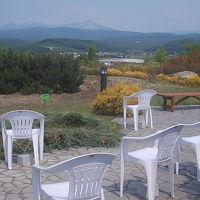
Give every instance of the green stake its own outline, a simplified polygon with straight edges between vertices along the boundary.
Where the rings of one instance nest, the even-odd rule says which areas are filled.
[[[50,95],[48,94],[42,94],[41,96],[40,94],[40,99],[44,101],[44,107],[46,107],[46,100],[49,99]]]

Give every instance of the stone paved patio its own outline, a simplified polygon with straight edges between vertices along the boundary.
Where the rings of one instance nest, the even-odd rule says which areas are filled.
[[[168,200],[172,199],[181,200],[200,200],[200,183],[196,179],[196,158],[193,150],[182,145],[181,162],[179,175],[175,175],[175,198],[171,198],[169,192],[169,185],[167,169],[167,164],[163,164],[160,168],[158,176],[159,188],[159,196],[155,199]],[[28,200],[32,199],[32,187],[31,182],[32,178],[31,171],[31,167],[23,167],[13,162],[13,169],[8,171],[4,162],[0,160],[0,200]],[[125,135],[138,136],[144,136],[178,123],[191,123],[200,121],[200,107],[192,107],[188,108],[184,107],[173,112],[164,111],[159,108],[154,108],[153,113],[154,129],[147,128],[143,129],[139,129],[136,133],[132,126],[132,119],[129,119],[128,124],[128,129],[121,129]],[[126,163],[125,174],[125,183],[123,200],[142,200],[142,197],[137,195],[136,190],[137,185],[143,183],[145,178],[145,171],[141,166],[130,163]],[[51,153],[44,153],[44,159],[41,163],[41,165],[46,166],[83,154],[95,152],[107,152],[114,153],[119,155],[119,147],[115,148],[75,148],[68,151],[55,151]],[[105,191],[105,196],[106,200],[115,200],[120,199],[119,194],[120,164],[117,158],[106,172],[103,184]],[[67,178],[66,174],[42,174],[42,182],[49,183],[52,181],[58,181]],[[183,134],[187,136],[200,134],[198,129],[194,130],[185,129]],[[122,124],[122,117],[114,120],[116,122]],[[141,147],[141,145],[136,144],[133,148]]]

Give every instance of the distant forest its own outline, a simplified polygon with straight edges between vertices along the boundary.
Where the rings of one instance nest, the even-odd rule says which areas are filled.
[[[23,52],[28,51],[35,53],[66,52],[85,52],[91,47],[95,47],[98,53],[103,51],[110,52],[120,52],[133,51],[142,53],[146,52],[153,53],[161,46],[165,49],[168,54],[172,54],[179,55],[183,54],[185,50],[185,46],[189,43],[193,43],[196,42],[200,44],[200,40],[189,39],[179,40],[175,40],[155,45],[154,40],[145,42],[142,44],[138,44],[131,46],[131,42],[124,43],[113,39],[113,41],[105,41],[85,40],[63,39],[47,39],[39,41],[30,42],[17,39],[0,39],[0,47],[8,47],[14,50]]]

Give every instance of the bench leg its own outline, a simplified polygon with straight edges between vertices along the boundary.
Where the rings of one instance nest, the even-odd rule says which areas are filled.
[[[167,98],[163,97],[163,105],[162,106],[164,110],[167,110]]]
[[[175,109],[175,97],[171,97],[171,108],[170,106],[172,113]]]

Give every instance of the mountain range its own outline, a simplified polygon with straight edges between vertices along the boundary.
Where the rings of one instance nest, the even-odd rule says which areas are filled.
[[[11,30],[27,29],[38,28],[54,28],[63,27],[74,28],[88,30],[114,30],[114,29],[104,26],[94,21],[90,20],[87,20],[83,21],[76,22],[60,25],[52,25],[40,23],[32,21],[28,21],[20,24],[13,23],[9,23],[4,25],[0,27],[0,31]]]
[[[87,21],[83,22],[78,22],[64,25],[60,26],[54,25],[48,25],[39,23],[31,22],[27,22],[23,24],[8,24],[0,27],[0,45],[8,46],[12,48],[19,50],[30,50],[36,52],[48,52],[51,46],[58,51],[84,51],[90,46],[96,46],[98,51],[124,51],[128,50],[139,51],[153,51],[162,45],[169,47],[170,51],[176,51],[176,47],[178,47],[178,51],[183,51],[184,45],[188,42],[195,41],[200,42],[200,34],[193,33],[185,34],[163,33],[145,33],[126,31],[121,31],[112,29],[101,25],[95,22],[91,21]]]

